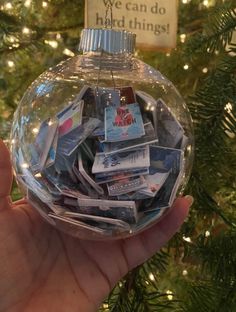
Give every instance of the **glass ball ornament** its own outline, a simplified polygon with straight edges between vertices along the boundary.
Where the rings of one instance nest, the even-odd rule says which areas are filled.
[[[190,175],[193,159],[193,147],[194,143],[192,122],[189,111],[183,99],[173,84],[158,71],[133,56],[135,45],[135,35],[129,32],[110,29],[83,29],[80,45],[83,54],[75,56],[46,71],[35,80],[25,93],[15,113],[11,134],[11,148],[13,165],[17,182],[32,206],[53,226],[73,236],[86,239],[105,240],[123,238],[136,234],[156,223],[169,211],[176,196],[182,193]]]

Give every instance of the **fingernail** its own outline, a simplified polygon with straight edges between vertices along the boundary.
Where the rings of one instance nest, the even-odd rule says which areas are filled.
[[[194,198],[190,195],[186,195],[184,198],[188,201],[190,207],[191,205],[192,207],[193,201],[194,203]]]

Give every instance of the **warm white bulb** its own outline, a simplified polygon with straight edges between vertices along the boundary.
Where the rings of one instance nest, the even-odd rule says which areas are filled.
[[[31,0],[26,0],[24,3],[25,8],[26,7],[29,7],[31,4]]]
[[[189,69],[189,65],[187,64],[186,63],[183,67],[184,70],[188,70]]]
[[[43,42],[49,45],[53,48],[56,49],[58,46],[58,42],[55,40],[46,40]]]
[[[152,281],[156,280],[155,279],[154,275],[152,274],[154,273],[150,273],[149,275],[149,279]]]
[[[39,130],[38,128],[33,128],[33,130],[32,130],[34,134],[36,134],[40,131]]]
[[[21,167],[25,169],[29,168],[29,164],[25,163],[23,163],[22,162]]]
[[[202,72],[206,74],[208,72],[208,68],[206,67],[202,69]]]
[[[44,8],[48,6],[48,3],[44,1],[42,3],[42,7]]]
[[[174,298],[173,293],[173,292],[169,290],[166,291],[166,292],[168,300],[173,300],[173,296]]]
[[[183,44],[185,42],[186,38],[186,34],[181,34],[180,36],[180,40]]]
[[[210,231],[206,231],[205,233],[205,237],[209,237],[210,235]]]
[[[209,6],[209,1],[208,0],[204,0],[203,3],[204,6]]]
[[[232,111],[233,107],[231,103],[229,101],[225,106],[225,108],[224,109],[229,113]]]
[[[70,50],[66,48],[63,50],[63,54],[69,56],[73,57],[75,54]]]
[[[9,36],[9,41],[12,43],[16,42],[15,41],[15,37],[13,36]]]
[[[26,27],[23,27],[22,29],[22,33],[25,34],[29,34],[30,33],[30,29]]]
[[[13,61],[9,60],[10,61],[7,61],[8,66],[11,68],[15,66],[15,63]]]
[[[188,275],[188,271],[187,270],[183,270],[182,275],[183,273],[183,277],[184,276]]]
[[[184,4],[187,4],[188,2],[188,0],[182,0],[183,5]]]
[[[5,4],[5,9],[9,10],[13,8],[11,3],[9,2]]]
[[[35,174],[36,179],[37,178],[41,178],[42,177],[41,173],[36,173],[38,174]]]
[[[183,236],[183,240],[190,243],[192,242],[190,237],[187,237]]]

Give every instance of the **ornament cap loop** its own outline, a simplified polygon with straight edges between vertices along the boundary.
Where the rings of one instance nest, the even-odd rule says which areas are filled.
[[[79,49],[84,52],[104,52],[112,54],[123,54],[121,53],[133,54],[135,49],[136,34],[125,30],[103,29],[94,29],[88,28],[82,30],[81,39]]]

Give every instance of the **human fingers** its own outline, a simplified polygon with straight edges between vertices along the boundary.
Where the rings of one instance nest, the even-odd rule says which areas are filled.
[[[27,200],[25,199],[27,198],[22,198],[18,200],[13,202],[14,206],[24,205],[28,204]]]
[[[144,262],[152,256],[170,240],[173,235],[177,232],[184,221],[188,214],[189,209],[193,201],[192,197],[186,196],[188,197],[177,198],[170,211],[160,222],[149,229],[138,235],[127,239],[123,240],[123,250],[130,270]]]

